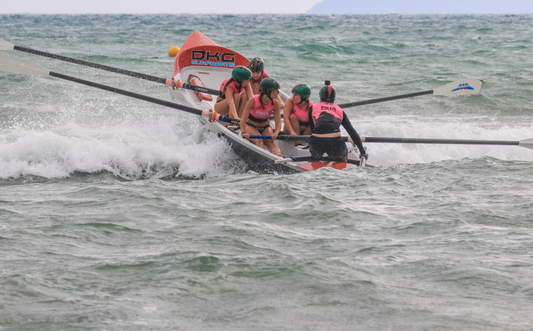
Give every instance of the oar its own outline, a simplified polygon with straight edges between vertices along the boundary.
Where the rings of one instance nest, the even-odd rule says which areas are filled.
[[[171,79],[167,79],[141,73],[118,68],[108,66],[72,58],[50,53],[40,51],[15,45],[0,38],[0,50],[15,50],[37,55],[68,62],[108,71],[146,80],[168,85],[174,87],[183,88],[214,95],[219,95],[220,91],[200,86],[193,85],[179,81],[174,81]]]
[[[480,92],[481,86],[483,81],[478,79],[461,79],[432,90],[429,90],[393,96],[366,100],[348,103],[340,104],[338,105],[342,108],[346,108],[370,104],[383,102],[406,98],[407,98],[430,94],[447,96],[477,94]]]
[[[6,71],[18,74],[22,74],[38,76],[51,76],[63,79],[115,93],[135,98],[164,106],[180,110],[207,118],[240,125],[240,120],[220,115],[219,114],[190,107],[155,98],[108,86],[66,75],[50,71],[34,63],[10,54],[0,52],[0,70]]]
[[[362,142],[371,143],[400,143],[423,144],[453,144],[476,145],[510,145],[523,147],[533,149],[533,138],[526,139],[519,141],[484,140],[445,139],[414,138],[373,137],[367,137],[361,136]],[[310,135],[279,135],[276,139],[283,140],[293,141],[300,140],[306,140],[310,138]],[[250,139],[272,139],[271,136],[250,135]],[[352,142],[351,141],[350,137],[341,137],[346,141]]]

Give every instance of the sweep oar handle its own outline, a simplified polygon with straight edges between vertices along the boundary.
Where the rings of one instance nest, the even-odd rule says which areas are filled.
[[[142,79],[175,87],[176,87],[219,96],[220,92],[219,90],[213,89],[172,80],[132,71],[82,60],[51,53],[41,51],[15,45],[0,38],[0,50],[15,50],[41,56],[63,61],[76,64],[98,69]]]

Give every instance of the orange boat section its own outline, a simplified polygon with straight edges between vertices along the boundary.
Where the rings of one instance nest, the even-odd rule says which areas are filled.
[[[193,65],[197,66],[216,67],[223,67],[232,69],[237,66],[241,65],[246,66],[249,64],[249,60],[240,54],[232,50],[219,45],[203,34],[195,30],[182,46],[175,59],[174,66],[174,76],[180,72],[185,67]]]

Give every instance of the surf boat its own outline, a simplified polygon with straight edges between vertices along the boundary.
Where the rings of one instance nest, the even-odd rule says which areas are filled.
[[[246,163],[250,170],[262,173],[295,173],[314,170],[324,167],[339,169],[353,168],[360,165],[359,157],[352,146],[348,143],[349,157],[348,162],[336,162],[326,157],[317,161],[311,157],[307,144],[295,145],[294,141],[277,139],[275,142],[285,158],[277,156],[242,137],[239,125],[226,123],[215,120],[209,120],[203,117],[198,117],[206,129],[226,139],[237,155]],[[222,82],[231,76],[232,70],[239,65],[248,66],[249,60],[242,55],[232,50],[219,45],[199,31],[195,31],[185,42],[175,58],[173,78],[178,86],[185,84],[204,87],[212,91],[218,90]],[[179,102],[204,111],[212,111],[216,102],[216,96],[196,90],[177,88],[170,90],[171,97]],[[288,96],[280,90],[280,95],[283,101],[287,100]]]

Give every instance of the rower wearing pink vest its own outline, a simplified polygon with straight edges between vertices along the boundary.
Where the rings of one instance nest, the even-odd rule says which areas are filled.
[[[308,111],[308,115],[310,119],[310,124],[312,131],[312,135],[309,141],[311,155],[318,160],[325,154],[341,162],[347,162],[348,156],[348,150],[344,141],[341,136],[340,125],[344,127],[361,153],[360,155],[365,156],[368,160],[368,153],[365,151],[360,137],[351,124],[346,114],[339,106],[334,103],[336,91],[331,85],[329,81],[325,81],[325,86],[321,88],[319,94],[321,102],[310,107]]]
[[[239,66],[232,70],[232,77],[223,81],[220,88],[220,94],[217,99],[214,109],[217,113],[234,118],[240,118],[246,103],[253,95],[250,84],[250,79],[253,77],[250,71],[247,67]]]
[[[253,143],[262,148],[266,145],[270,152],[281,157],[280,151],[274,141],[277,137],[281,129],[281,118],[279,102],[276,98],[279,94],[280,85],[277,81],[271,78],[265,78],[260,85],[260,94],[254,95],[247,103],[244,109],[240,124],[241,133],[244,138],[249,139],[250,135],[261,135],[272,136],[272,139],[250,139]],[[275,126],[274,130],[271,129],[269,117],[274,114]]]
[[[284,121],[285,125],[283,131],[292,135],[311,135],[311,129],[309,121],[308,108],[314,105],[309,99],[312,90],[305,84],[299,84],[294,86],[292,90],[293,96],[287,100],[284,109]]]
[[[265,78],[271,77],[268,74],[268,73],[264,67],[265,67],[264,62],[261,58],[257,57],[254,57],[250,62],[247,68],[251,71],[252,75],[252,79],[250,81],[252,88],[253,93],[255,94],[259,94],[259,90],[261,81]]]
[[[259,88],[260,90],[260,84],[262,80],[266,78],[271,78],[265,68],[265,64],[263,60],[259,57],[255,57],[249,63],[248,67],[252,73],[252,78],[250,82],[254,95],[260,93]],[[280,107],[284,108],[284,103],[278,95],[277,99],[280,104]]]

